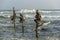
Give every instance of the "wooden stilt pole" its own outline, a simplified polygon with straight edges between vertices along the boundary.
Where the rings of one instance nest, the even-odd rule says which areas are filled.
[[[16,32],[16,27],[15,20],[14,18],[14,29]]]
[[[22,22],[22,33],[24,33],[24,27]]]
[[[36,40],[38,40],[38,23],[36,23]]]

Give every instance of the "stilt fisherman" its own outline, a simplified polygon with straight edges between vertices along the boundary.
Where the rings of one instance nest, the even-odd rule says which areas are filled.
[[[23,24],[25,20],[23,15],[24,14],[20,13],[20,23],[22,23],[22,33],[24,33],[24,25]]]
[[[24,17],[22,13],[20,13],[20,23],[23,23],[25,21]]]
[[[38,26],[41,20],[41,16],[38,11],[37,9],[36,12],[36,13],[34,21],[35,21],[36,25],[35,32],[36,30],[36,37],[38,40]]]
[[[16,19],[15,21],[16,17],[15,8],[13,6],[13,16],[11,16],[11,20],[14,22],[12,22],[14,25],[14,29],[16,32]]]
[[[39,23],[41,20],[41,13],[40,15],[38,10],[36,10],[36,13],[34,21],[37,23]]]
[[[11,20],[12,20],[14,24],[16,16],[15,10],[14,6],[13,8],[13,16],[11,16]]]

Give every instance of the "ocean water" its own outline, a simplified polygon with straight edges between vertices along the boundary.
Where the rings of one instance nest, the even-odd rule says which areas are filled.
[[[34,19],[35,13],[33,12],[34,13],[27,12],[29,13],[23,13],[25,18],[24,27],[24,33],[23,35],[22,30],[21,23],[19,23],[19,12],[21,11],[16,11],[17,16],[16,17],[16,32],[15,32],[11,19],[10,21],[10,16],[14,15],[13,14],[13,12],[11,11],[0,11],[0,40],[36,40],[35,34],[36,36],[35,29],[35,22],[34,21],[35,17]],[[41,26],[40,25],[38,29],[38,33],[39,37],[38,40],[60,40],[60,11],[53,11],[49,12],[50,11],[46,12],[40,12],[40,13],[42,17],[42,21],[46,22]],[[45,30],[40,30],[43,28],[47,29]]]

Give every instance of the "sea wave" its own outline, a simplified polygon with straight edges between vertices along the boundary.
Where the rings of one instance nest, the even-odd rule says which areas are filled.
[[[60,18],[59,13],[54,13],[54,11],[52,15],[50,15],[52,11],[40,11],[43,12],[43,16],[41,13],[42,18]],[[11,12],[7,11],[1,11],[0,14],[0,18],[10,18],[13,14],[11,10]],[[25,18],[34,18],[35,16],[35,14],[33,13],[29,14],[31,13],[23,13]],[[16,17],[19,18],[19,13],[16,13]],[[44,13],[48,12],[49,14],[48,15]],[[19,11],[18,10],[18,12],[19,12]],[[60,12],[60,11],[59,10],[59,12]],[[57,15],[56,16],[56,14],[57,14]]]
[[[54,16],[42,15],[42,18],[60,18],[60,16]]]
[[[0,14],[6,13],[10,13],[12,12],[6,11],[1,11]]]
[[[10,18],[10,16],[6,15],[8,16],[2,16],[1,14],[0,18]]]
[[[60,18],[60,16],[54,16],[42,15],[42,18]],[[0,18],[9,18],[13,15],[0,15]],[[36,16],[32,15],[24,15],[25,18],[34,18]],[[16,18],[19,18],[21,16],[17,15]]]
[[[51,16],[45,15],[41,15],[43,19],[44,18],[60,18],[60,16]],[[36,16],[32,15],[25,15],[25,17],[30,18],[34,18]]]

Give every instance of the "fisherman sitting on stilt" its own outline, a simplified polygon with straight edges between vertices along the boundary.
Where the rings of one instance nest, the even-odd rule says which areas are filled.
[[[14,21],[16,17],[16,15],[14,7],[13,8],[13,16],[10,17],[11,19],[12,22],[13,20],[12,24]]]
[[[38,11],[37,9],[36,12],[36,13],[34,21],[39,24],[41,21],[41,16]]]
[[[22,13],[20,13],[20,23],[23,23],[25,20]]]
[[[40,26],[38,26],[41,22],[41,16],[38,11],[37,9],[36,12],[36,13],[34,21],[35,21],[36,25],[35,32],[36,30],[36,37],[38,40],[38,27]]]
[[[20,13],[20,22],[22,25],[22,33],[24,33],[24,27],[23,23],[25,20],[23,14]]]

